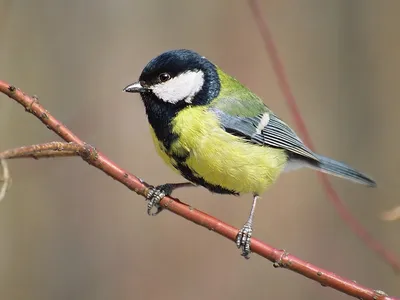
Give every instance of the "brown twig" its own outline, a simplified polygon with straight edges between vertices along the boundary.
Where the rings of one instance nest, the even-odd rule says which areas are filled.
[[[309,149],[315,149],[310,135],[305,124],[285,74],[284,68],[279,56],[266,20],[261,11],[261,6],[259,0],[247,0],[263,40],[275,73],[280,87],[289,107],[297,127]],[[378,241],[374,239],[358,221],[354,217],[346,207],[341,198],[335,190],[329,180],[327,175],[321,172],[316,172],[319,178],[329,199],[333,204],[340,216],[348,225],[357,236],[370,248],[386,261],[396,272],[400,272],[400,263],[394,255],[383,247]]]
[[[49,142],[49,143],[25,146],[4,151],[0,153],[0,159],[6,159],[29,158],[39,159],[42,158],[64,157],[79,156],[85,156],[89,148],[75,143],[57,142]]]
[[[400,206],[397,206],[390,210],[383,213],[382,212],[381,218],[386,221],[395,221],[400,219]]]
[[[146,196],[148,191],[148,185],[135,176],[129,173],[121,168],[91,146],[86,144],[50,114],[44,107],[40,105],[37,98],[32,98],[14,87],[0,80],[0,91],[21,104],[27,111],[35,116],[50,129],[67,142],[78,144],[86,150],[78,152],[82,158],[89,163],[123,184],[140,195]],[[328,286],[347,294],[358,298],[375,300],[386,299],[396,299],[389,297],[383,292],[364,287],[350,280],[345,279],[331,272],[324,270],[291,255],[283,250],[279,250],[268,245],[255,238],[252,238],[251,248],[252,252],[256,253],[274,263],[274,266],[289,269],[318,282],[324,286]],[[233,241],[234,241],[239,230],[219,220],[170,197],[166,197],[161,200],[160,205],[174,213],[210,230],[211,230]]]
[[[0,203],[4,198],[6,193],[10,185],[11,181],[11,179],[7,163],[5,159],[0,158],[0,164],[2,171],[2,176],[0,179],[1,186],[0,187]]]

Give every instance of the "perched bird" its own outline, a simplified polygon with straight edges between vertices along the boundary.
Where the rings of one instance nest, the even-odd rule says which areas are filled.
[[[150,61],[143,70],[138,81],[127,86],[123,91],[131,93],[140,93],[144,104],[157,152],[169,166],[180,173],[190,183],[165,184],[152,189],[148,197],[148,214],[155,205],[158,214],[162,209],[157,203],[166,195],[170,195],[174,189],[185,186],[200,185],[215,193],[237,195],[247,193],[253,193],[253,200],[249,218],[237,235],[236,241],[237,247],[241,248],[243,257],[249,258],[253,218],[257,200],[262,193],[275,182],[282,172],[304,167],[308,167],[369,186],[377,186],[373,180],[343,163],[314,153],[306,147],[293,130],[273,113],[257,96],[235,79],[224,72],[209,60],[193,51],[181,49],[165,52]]]

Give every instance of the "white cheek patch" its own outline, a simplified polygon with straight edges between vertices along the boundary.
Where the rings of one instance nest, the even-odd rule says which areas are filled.
[[[180,101],[184,101],[190,103],[195,95],[202,89],[204,82],[204,73],[201,71],[187,71],[167,81],[153,86],[152,90],[155,95],[163,101],[175,104]]]

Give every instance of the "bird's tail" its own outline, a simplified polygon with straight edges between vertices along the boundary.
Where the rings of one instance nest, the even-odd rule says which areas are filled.
[[[315,156],[319,159],[319,163],[312,166],[320,171],[340,177],[351,180],[358,183],[366,185],[370,187],[375,187],[376,185],[375,181],[358,171],[345,164],[323,156],[317,155]]]

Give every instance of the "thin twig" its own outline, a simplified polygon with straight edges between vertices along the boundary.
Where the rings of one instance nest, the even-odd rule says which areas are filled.
[[[11,182],[11,178],[6,160],[1,158],[0,159],[0,164],[2,171],[2,178],[0,178],[0,185],[1,183],[0,190],[0,202],[3,200],[9,187]]]
[[[140,179],[124,170],[95,149],[89,145],[86,144],[73,133],[50,114],[44,107],[40,105],[37,98],[32,98],[14,87],[0,80],[0,91],[16,101],[24,107],[27,111],[35,116],[45,124],[47,128],[53,131],[67,142],[71,142],[83,146],[86,150],[80,153],[82,158],[90,164],[101,170],[108,175],[122,183],[130,189],[143,196],[147,195],[149,186]],[[341,277],[333,273],[317,267],[290,254],[283,250],[279,250],[268,245],[255,238],[252,238],[251,245],[251,251],[258,254],[274,263],[274,266],[289,269],[318,282],[324,286],[328,286],[347,294],[358,298],[375,300],[388,299],[396,299],[388,297],[384,292],[367,288],[355,282]],[[219,220],[170,197],[165,197],[161,200],[160,205],[174,213],[223,236],[234,242],[239,230]]]
[[[265,17],[263,16],[259,0],[247,0],[263,40],[279,84],[281,90],[286,100],[297,127],[309,149],[315,149],[310,135],[308,131],[288,82],[283,65],[280,59]],[[346,207],[338,194],[333,187],[329,180],[327,175],[321,172],[317,172],[319,178],[329,199],[333,204],[340,216],[348,225],[357,236],[370,248],[374,251],[398,273],[400,270],[400,263],[397,259],[394,254],[385,249],[378,241],[374,239],[358,221],[354,217]]]
[[[395,221],[400,219],[400,206],[398,206],[390,210],[383,213],[381,217],[382,217],[383,220],[388,221]]]
[[[4,151],[0,153],[0,158],[6,159],[29,158],[39,159],[42,158],[65,157],[78,156],[82,156],[83,151],[87,151],[86,147],[75,143],[57,142],[50,142],[48,143],[25,146]]]

